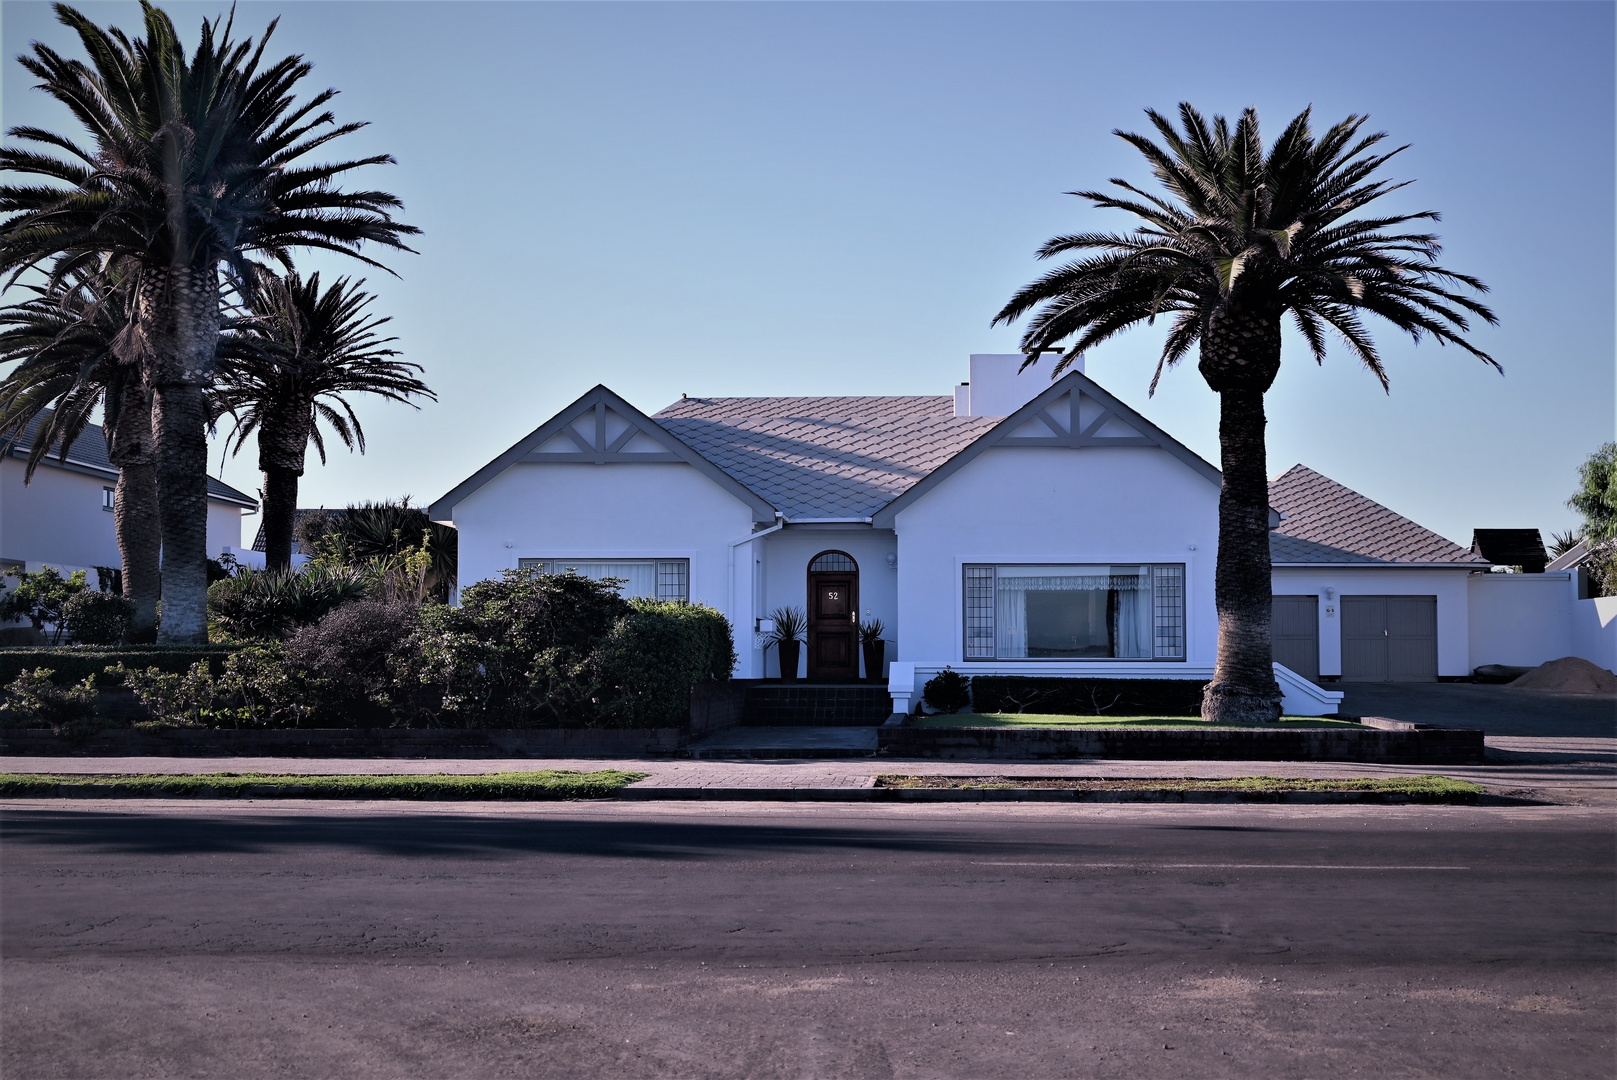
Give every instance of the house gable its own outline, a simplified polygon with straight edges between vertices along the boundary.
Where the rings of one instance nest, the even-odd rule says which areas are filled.
[[[514,465],[563,463],[607,465],[621,464],[682,463],[690,465],[750,508],[755,522],[773,522],[776,514],[772,506],[606,387],[599,384],[435,502],[429,507],[429,516],[436,522],[452,522],[456,505]]]
[[[1223,484],[1220,471],[1080,372],[1070,372],[880,510],[872,522],[878,528],[892,528],[898,513],[978,456],[991,448],[1066,448],[1076,450],[1113,447],[1154,447],[1164,450],[1216,486]]]

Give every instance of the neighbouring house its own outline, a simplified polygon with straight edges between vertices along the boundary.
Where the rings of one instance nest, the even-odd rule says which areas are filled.
[[[1533,529],[1476,529],[1468,550],[1313,470],[1298,464],[1270,483],[1270,505],[1283,516],[1271,539],[1274,602],[1272,632],[1276,661],[1315,681],[1424,681],[1467,677],[1484,665],[1532,666],[1574,654],[1611,670],[1617,657],[1617,599],[1588,600],[1587,574],[1580,583],[1572,552],[1547,566],[1540,534]],[[1521,567],[1528,572],[1495,572]]]
[[[0,440],[0,570],[19,565],[34,572],[49,564],[64,572],[86,569],[94,585],[96,567],[118,568],[121,562],[114,529],[113,497],[119,472],[109,461],[101,427],[88,424],[62,460],[55,451],[41,460],[30,483],[25,486],[26,461],[41,419],[34,420],[15,440]],[[257,501],[214,477],[208,477],[207,551],[210,558],[241,552],[242,516],[257,512]]]
[[[604,386],[595,387],[431,505],[431,517],[458,528],[461,587],[519,565],[621,578],[629,595],[707,602],[725,612],[738,632],[739,678],[778,676],[778,650],[764,650],[757,633],[777,606],[801,607],[809,620],[799,675],[831,683],[884,674],[861,671],[857,622],[874,618],[886,624],[889,690],[896,710],[907,712],[927,678],[948,665],[964,673],[1209,679],[1217,645],[1213,579],[1221,473],[1085,375],[1080,361],[1053,383],[1044,364],[1020,373],[1021,354],[971,356],[970,379],[950,396],[683,398],[650,417]],[[1289,713],[1319,715],[1334,712],[1342,696],[1277,667]]]

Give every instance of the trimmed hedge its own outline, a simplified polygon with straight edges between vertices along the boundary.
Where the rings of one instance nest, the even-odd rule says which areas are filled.
[[[688,721],[691,688],[695,683],[728,679],[735,660],[730,624],[719,611],[702,605],[634,600],[628,613],[618,620],[595,651],[592,659],[602,688],[601,721],[611,727],[653,727],[682,725]]]
[[[224,659],[242,647],[214,645],[143,645],[138,647],[112,648],[101,646],[25,647],[0,647],[0,686],[8,685],[24,671],[43,667],[53,670],[52,682],[59,686],[75,684],[90,676],[95,677],[98,688],[119,685],[118,677],[105,675],[105,668],[121,662],[128,668],[156,667],[167,673],[184,673],[198,660],[207,659],[215,677],[222,671]]]
[[[970,679],[975,713],[1012,713],[1141,716],[1199,716],[1203,683],[1196,679],[1136,679],[1037,677],[982,675]]]

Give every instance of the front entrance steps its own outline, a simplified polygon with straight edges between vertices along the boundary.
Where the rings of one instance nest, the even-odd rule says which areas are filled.
[[[870,726],[882,724],[892,713],[891,697],[884,683],[846,683],[838,684],[766,681],[760,680],[748,684],[742,725],[757,727],[779,727],[802,726],[822,727],[845,726]]]

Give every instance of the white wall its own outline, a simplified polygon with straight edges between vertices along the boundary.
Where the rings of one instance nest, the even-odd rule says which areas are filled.
[[[1434,595],[1437,599],[1438,676],[1467,676],[1471,670],[1469,641],[1467,569],[1404,568],[1380,566],[1345,566],[1316,568],[1274,568],[1272,575],[1272,592],[1278,595],[1318,595],[1320,616],[1319,640],[1321,677],[1341,675],[1341,629],[1340,606],[1342,595]],[[1335,589],[1335,600],[1326,600],[1326,588]]]
[[[1218,487],[1165,451],[1155,448],[1098,448],[1081,450],[995,447],[968,463],[897,516],[899,633],[896,657],[905,661],[951,663],[969,675],[972,663],[963,659],[963,565],[982,562],[1184,563],[1186,568],[1187,666],[1210,665],[1215,657],[1217,625],[1213,599],[1213,576],[1216,551]],[[1143,675],[1172,678],[1173,662],[1140,662]],[[1077,662],[1019,662],[1018,670],[1031,675]]]
[[[112,512],[102,509],[103,487],[115,487],[115,479],[88,475],[41,464],[31,484],[24,487],[25,461],[8,457],[0,460],[0,559],[26,560],[35,571],[45,563],[69,569],[120,565]]]
[[[1573,600],[1571,606],[1571,655],[1579,656],[1609,670],[1617,671],[1617,596],[1591,599]]]
[[[752,534],[751,509],[685,463],[607,464],[516,464],[456,505],[454,525],[458,529],[460,589],[518,565],[519,558],[686,558],[690,560],[690,598],[724,611],[732,621],[743,662],[739,675],[747,678],[747,647],[751,629],[751,574],[730,574],[731,544]]]
[[[1505,574],[1483,573],[1469,575],[1470,667],[1492,664],[1532,666],[1573,654],[1571,605],[1576,601],[1576,581],[1570,572],[1534,574]]]
[[[760,576],[757,615],[765,615],[779,606],[793,606],[807,610],[807,570],[812,558],[827,550],[839,550],[851,556],[859,567],[859,613],[862,620],[872,617],[881,619],[887,627],[886,662],[894,659],[898,619],[896,568],[888,566],[887,555],[896,553],[897,540],[892,530],[840,529],[789,526],[753,544],[754,571]],[[772,648],[765,657],[756,649],[753,664],[768,663],[765,677],[779,677],[777,652]],[[799,673],[806,676],[807,648],[800,650]],[[738,650],[747,643],[738,640]]]
[[[242,546],[242,509],[238,506],[209,500],[208,504],[206,545],[208,557],[216,559],[228,548],[233,552],[239,552]]]

